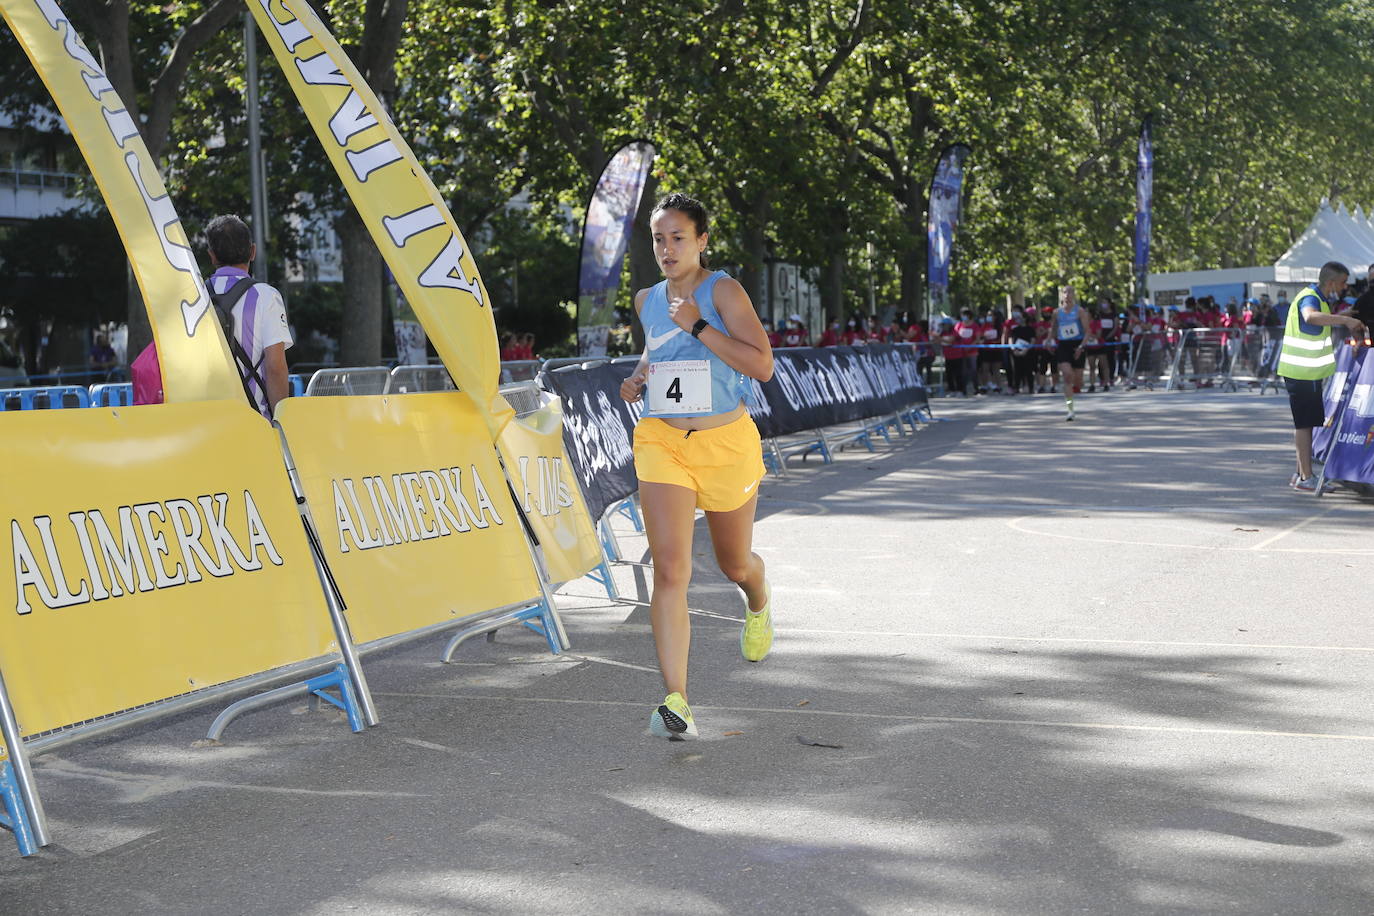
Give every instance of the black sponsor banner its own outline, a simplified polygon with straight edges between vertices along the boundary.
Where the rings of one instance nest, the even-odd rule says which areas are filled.
[[[866,419],[927,402],[927,394],[917,370],[917,359],[913,348],[887,345],[776,350],[774,376],[768,383],[754,385],[763,394],[750,409],[764,437],[773,437]]]
[[[774,377],[767,383],[752,382],[755,402],[748,408],[765,439],[863,420],[928,402],[917,368],[917,357],[912,347],[872,345],[859,347],[812,348],[775,351]],[[640,404],[629,405],[618,395],[621,382],[630,375],[636,365],[630,362],[542,373],[543,386],[562,399],[565,418],[564,435],[567,453],[583,486],[589,511],[597,519],[612,505],[638,491],[632,452],[633,431],[640,413]]]
[[[635,363],[605,364],[587,369],[577,368],[541,373],[541,382],[545,388],[561,398],[563,404],[565,449],[584,491],[587,507],[593,520],[600,519],[608,507],[636,493],[638,482],[633,463],[632,445],[633,431],[640,412],[640,404],[629,405],[619,394],[620,384],[634,371]]]

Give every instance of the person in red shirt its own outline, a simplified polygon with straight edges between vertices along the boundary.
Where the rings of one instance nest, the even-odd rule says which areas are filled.
[[[1047,306],[1042,309],[1034,323],[1035,332],[1037,389],[1038,393],[1053,392],[1058,384],[1058,368],[1053,358],[1055,343],[1053,335],[1053,308]]]
[[[763,327],[769,341],[770,347],[775,349],[782,346],[782,336],[775,328],[771,320],[764,320]]]
[[[1231,365],[1235,357],[1240,351],[1244,322],[1237,305],[1232,301],[1227,307],[1220,320],[1220,328],[1224,333],[1224,338],[1221,345],[1223,349],[1222,357],[1223,361],[1222,371],[1226,373],[1230,372]]]
[[[1181,329],[1195,328],[1199,325],[1197,310],[1197,300],[1191,296],[1186,298],[1183,308],[1174,312],[1173,316],[1177,321],[1176,328]],[[1175,325],[1171,321],[1171,327]]]
[[[1117,381],[1120,375],[1125,369],[1125,360],[1123,354],[1123,349],[1120,345],[1123,337],[1126,317],[1124,313],[1120,313],[1111,298],[1105,298],[1100,306],[1101,338],[1104,347],[1107,366],[1106,382],[1108,387]]]
[[[1103,318],[1103,306],[1099,305],[1086,308],[1090,317],[1087,334],[1084,341],[1087,367],[1086,372],[1089,393],[1095,392],[1099,386],[1104,391],[1109,390],[1109,368],[1107,358],[1107,348],[1105,344]]]
[[[972,389],[975,394],[978,380],[978,353],[977,346],[980,341],[981,325],[975,318],[971,309],[966,308],[961,310],[960,320],[954,324],[954,334],[956,341],[956,347],[962,362],[961,376],[964,382],[964,390]]]
[[[1227,307],[1226,313],[1222,315],[1218,326],[1229,331],[1234,329],[1237,330],[1243,327],[1245,322],[1239,312],[1238,305],[1232,304]]]
[[[1035,352],[1034,348],[1035,330],[1029,322],[1025,312],[1021,307],[1014,307],[1003,327],[1002,343],[1008,347],[1009,360],[1008,375],[1008,394],[1015,396],[1024,385],[1028,393],[1034,393],[1035,370]]]
[[[982,349],[977,350],[977,360],[979,379],[979,390],[986,393],[992,393],[1001,391],[1003,361],[1005,352],[1000,346],[1002,333],[1000,316],[991,309],[986,309],[978,326],[978,343]]]
[[[516,359],[514,343],[514,335],[508,332],[502,335],[500,351],[500,361],[512,361]]]
[[[934,348],[930,340],[927,320],[913,322],[907,329],[906,339],[914,345],[917,355],[917,367],[923,381],[928,385],[930,384],[930,373],[934,360]]]
[[[794,314],[789,317],[787,326],[782,333],[782,346],[787,347],[804,347],[809,346],[809,337],[799,315]]]
[[[957,394],[966,395],[965,360],[966,347],[961,345],[959,336],[956,332],[956,322],[947,316],[941,319],[940,329],[936,339],[941,345],[940,349],[944,359],[944,388],[947,395]]]
[[[866,342],[867,336],[863,328],[861,319],[856,314],[852,314],[847,322],[842,337],[844,345],[849,346],[861,345]]]
[[[819,343],[819,347],[832,347],[839,346],[843,340],[839,320],[832,320],[829,325],[823,333]]]

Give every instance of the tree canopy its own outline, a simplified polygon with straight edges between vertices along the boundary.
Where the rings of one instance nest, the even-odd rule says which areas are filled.
[[[870,281],[878,305],[918,310],[924,296],[926,191],[940,151],[954,141],[970,145],[968,204],[957,241],[954,299],[988,305],[1068,281],[1122,298],[1130,291],[1135,143],[1142,117],[1153,116],[1156,151],[1153,270],[1272,263],[1292,241],[1323,196],[1353,205],[1374,203],[1368,107],[1374,100],[1374,78],[1363,67],[1374,17],[1367,4],[1332,0],[892,0],[683,0],[673,4],[598,0],[506,0],[457,4],[434,0],[326,0],[319,10],[374,83],[470,239],[506,318],[529,322],[532,302],[551,310],[575,288],[565,229],[580,217],[596,175],[621,142],[644,137],[658,148],[653,184],[699,197],[713,210],[713,258],[737,266],[752,292],[765,259],[784,258],[814,270],[829,314],[865,306]],[[246,199],[240,29],[221,2],[142,3],[86,0],[73,7],[120,70],[119,91],[132,93],[187,223]],[[269,58],[262,60],[273,252],[293,256],[300,208],[347,209],[288,90]],[[0,54],[4,95],[16,106],[42,92],[11,54]],[[516,219],[508,211],[516,195],[527,205]]]

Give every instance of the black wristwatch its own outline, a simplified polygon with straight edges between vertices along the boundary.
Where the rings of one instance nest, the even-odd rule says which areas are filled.
[[[695,322],[690,333],[695,338],[699,338],[700,333],[710,326],[708,321],[702,317]]]

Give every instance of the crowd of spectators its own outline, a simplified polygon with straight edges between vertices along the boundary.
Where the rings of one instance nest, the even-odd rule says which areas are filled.
[[[527,332],[523,333],[507,332],[501,336],[500,357],[501,361],[514,361],[533,360],[537,358],[535,354],[535,334]]]
[[[938,355],[943,357],[945,392],[970,396],[986,394],[1050,393],[1059,390],[1058,368],[1053,361],[1053,305],[1012,306],[1010,310],[961,308],[956,315],[941,315],[933,323],[900,311],[889,322],[855,312],[843,320],[834,320],[817,335],[812,334],[797,314],[775,325],[763,322],[773,347],[855,346],[873,343],[910,343],[916,345],[920,370],[928,383]],[[1087,367],[1084,379],[1087,391],[1108,390],[1114,385],[1129,384],[1128,368],[1141,338],[1154,334],[1169,347],[1176,346],[1186,329],[1219,329],[1238,339],[1248,328],[1266,328],[1271,336],[1282,337],[1288,295],[1280,290],[1273,302],[1268,295],[1221,304],[1213,297],[1187,298],[1184,303],[1164,308],[1136,305],[1120,307],[1108,297],[1084,306],[1090,318],[1087,338]]]

